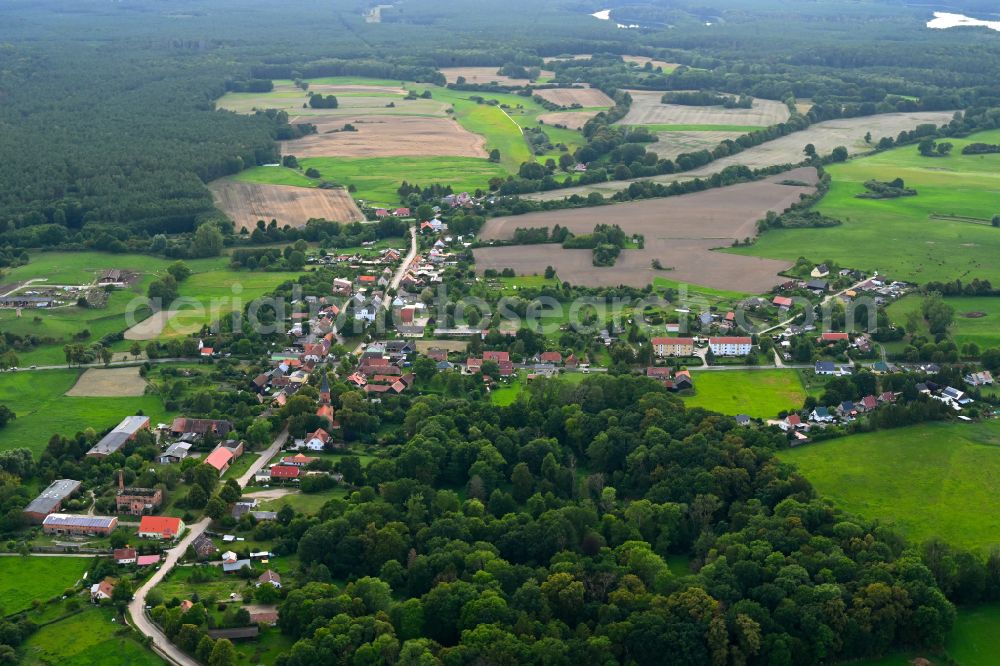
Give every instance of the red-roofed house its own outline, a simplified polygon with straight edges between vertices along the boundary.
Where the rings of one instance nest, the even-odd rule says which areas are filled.
[[[411,214],[410,208],[406,207],[399,207],[401,208],[396,208],[394,212],[394,216],[399,217],[409,217]]]
[[[540,362],[545,363],[549,363],[558,364],[562,363],[562,356],[560,352],[556,351],[548,351],[546,352],[542,352],[539,356]]]
[[[359,284],[375,284],[377,280],[377,277],[372,275],[362,275],[357,277]]]
[[[499,363],[510,362],[509,353],[505,351],[483,351],[483,361],[493,361]]]
[[[127,548],[115,549],[113,554],[116,564],[123,565],[132,564],[136,563],[137,553],[135,549],[126,547]]]
[[[825,332],[821,334],[820,339],[824,342],[831,343],[841,341],[849,341],[849,334],[845,332]]]
[[[281,465],[284,465],[298,467],[305,467],[311,463],[320,459],[316,457],[306,456],[300,453],[293,456],[287,456],[281,459]]]
[[[772,304],[780,308],[791,308],[793,304],[792,298],[783,296],[777,296],[772,300]]]
[[[211,347],[203,347],[200,351],[200,357],[211,357],[215,350]]]
[[[161,556],[158,554],[153,554],[149,555],[141,555],[137,557],[136,564],[139,566],[149,566],[154,565],[160,562]]]
[[[750,354],[752,347],[752,338],[748,337],[713,337],[709,339],[709,345],[713,354],[717,356],[744,356]]]
[[[215,449],[205,458],[204,463],[216,469],[220,476],[228,470],[234,459],[233,451],[221,446]]]
[[[164,516],[143,516],[138,530],[138,536],[141,538],[176,539],[184,529],[184,524],[180,518]]]
[[[279,480],[290,480],[299,478],[301,471],[299,467],[283,465],[275,465],[270,468],[271,478]]]
[[[655,355],[662,357],[671,356],[692,356],[694,353],[694,342],[693,338],[656,337],[651,340],[653,350]]]

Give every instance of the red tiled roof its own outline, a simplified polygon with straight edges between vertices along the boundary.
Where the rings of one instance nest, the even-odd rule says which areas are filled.
[[[498,363],[502,362],[506,362],[510,360],[508,351],[483,351],[483,361],[493,361]]]
[[[234,457],[232,451],[224,447],[219,447],[214,450],[205,458],[204,463],[209,465],[221,472],[231,463]]]
[[[666,346],[691,346],[695,343],[693,338],[669,337],[656,337],[651,340],[652,345],[657,346],[665,345]]]
[[[271,478],[297,478],[300,474],[300,469],[297,467],[282,465],[275,465],[270,468]]]
[[[849,334],[845,332],[825,332],[821,334],[821,339],[826,341],[830,341],[849,340]]]
[[[122,548],[120,549],[115,549],[113,555],[115,560],[117,561],[129,559],[136,559],[136,550],[133,548]]]
[[[745,337],[739,336],[737,337],[718,337],[710,338],[710,344],[752,344],[752,337]]]
[[[143,516],[140,522],[139,533],[146,534],[158,534],[172,536],[176,536],[180,531],[182,522],[179,518],[164,516]]]
[[[556,351],[548,351],[540,354],[539,358],[541,362],[556,363],[560,363],[562,360],[562,356],[560,352]]]

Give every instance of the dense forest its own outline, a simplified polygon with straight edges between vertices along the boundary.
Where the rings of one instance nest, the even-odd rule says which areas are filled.
[[[284,529],[283,549],[296,551],[312,582],[290,592],[281,605],[280,628],[297,642],[276,664],[356,663],[359,657],[408,663],[660,664],[668,653],[672,664],[811,664],[878,654],[895,645],[940,645],[955,613],[918,553],[892,531],[841,513],[817,498],[807,483],[771,454],[786,441],[779,432],[736,428],[731,418],[689,409],[649,379],[633,377],[592,377],[577,386],[545,381],[531,387],[529,399],[499,410],[485,402],[429,396],[416,399],[400,417],[408,440],[353,478],[361,488],[347,499],[330,501],[313,521],[297,520]]]

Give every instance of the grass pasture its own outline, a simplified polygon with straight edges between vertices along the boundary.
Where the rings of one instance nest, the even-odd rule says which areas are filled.
[[[139,635],[120,621],[113,622],[114,614],[110,609],[86,606],[82,611],[43,627],[29,637],[20,650],[22,657],[20,663],[29,666],[161,666],[164,662],[141,644]]]
[[[933,423],[857,435],[796,448],[779,454],[782,459],[796,465],[801,473],[815,486],[820,495],[831,499],[839,506],[855,514],[893,525],[916,543],[935,536],[965,548],[986,550],[1000,540],[1000,422],[978,423]]]
[[[152,395],[133,397],[73,397],[65,395],[77,382],[82,371],[77,369],[29,371],[0,374],[0,404],[5,404],[16,413],[17,417],[0,431],[0,450],[25,447],[38,454],[44,449],[53,433],[69,436],[91,427],[98,431],[114,426],[125,416],[136,414],[141,410],[154,424],[174,415],[167,413],[160,398]]]
[[[34,600],[46,601],[51,598],[62,594],[65,589],[73,586],[88,569],[92,561],[87,558],[65,557],[39,557],[35,556],[19,557],[0,557],[0,615],[9,615],[29,608]]]
[[[975,343],[983,349],[1000,345],[1000,298],[990,297],[950,297],[945,299],[948,304],[954,308],[954,317],[949,333],[959,347],[967,343]],[[894,324],[906,326],[908,312],[915,311],[919,314],[922,298],[917,295],[909,295],[889,305],[887,311]],[[916,333],[928,334],[925,323],[921,319],[921,327]]]
[[[792,259],[804,255],[816,261],[833,260],[843,265],[861,269],[875,269],[893,278],[919,282],[977,278],[1000,282],[1000,267],[995,260],[1000,241],[1000,230],[989,226],[989,220],[998,213],[997,194],[1000,189],[1000,155],[960,155],[961,148],[971,142],[1000,143],[1000,130],[994,130],[951,141],[955,146],[951,156],[930,159],[919,155],[916,146],[906,146],[828,167],[833,186],[816,209],[843,221],[842,225],[827,229],[771,230],[762,236],[753,247],[731,250],[740,254]],[[899,177],[918,192],[917,196],[883,200],[859,199],[855,196],[864,191],[863,183],[870,179],[886,181]]]
[[[801,408],[807,394],[796,370],[764,370],[726,371],[722,372],[708,371],[692,372],[696,394],[684,399],[687,407],[700,407],[732,415],[743,414],[757,418],[775,418],[780,411]]]

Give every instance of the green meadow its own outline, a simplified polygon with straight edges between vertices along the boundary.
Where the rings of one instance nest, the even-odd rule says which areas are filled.
[[[732,415],[743,414],[757,418],[775,418],[780,411],[800,409],[807,395],[796,370],[745,370],[741,371],[704,371],[692,372],[695,394],[684,399],[687,407],[699,407]]]
[[[32,335],[49,341],[30,351],[18,352],[20,366],[65,364],[63,345],[76,341],[72,337],[86,329],[91,334],[79,342],[90,345],[105,335],[123,331],[128,327],[124,315],[130,307],[136,308],[135,299],[144,298],[150,283],[165,274],[166,269],[174,260],[145,255],[92,252],[40,252],[32,255],[29,263],[6,271],[0,279],[5,284],[40,279],[51,285],[75,285],[92,283],[102,270],[117,268],[138,273],[138,279],[127,288],[113,291],[104,308],[89,308],[72,305],[43,310],[23,310],[19,319],[14,310],[0,310],[0,330],[23,336]],[[269,293],[294,274],[241,271],[230,270],[228,256],[184,261],[193,274],[179,286],[179,295],[187,300],[185,321],[194,326],[209,323],[223,314],[240,308],[249,300]],[[114,351],[126,351],[131,343],[120,341],[111,346]],[[135,310],[140,319],[149,310],[141,307]]]
[[[65,557],[0,557],[0,615],[8,615],[28,609],[35,599],[44,602],[56,596],[62,595],[63,591],[72,586],[81,579],[93,561],[87,558]]]
[[[844,266],[879,271],[889,277],[923,283],[928,281],[979,278],[1000,281],[1000,265],[996,261],[1000,230],[989,225],[990,219],[1000,212],[1000,154],[961,156],[961,147],[973,142],[1000,143],[1000,130],[992,130],[961,139],[950,139],[954,146],[951,156],[937,158],[921,157],[913,144],[827,167],[833,185],[816,209],[844,223],[833,228],[766,231],[752,247],[727,249],[735,253],[790,260],[803,256],[818,261],[830,259]],[[889,181],[899,177],[918,192],[917,196],[880,200],[855,198],[867,180]]]
[[[829,498],[846,511],[894,526],[916,543],[935,536],[959,546],[985,551],[1000,541],[1000,494],[997,480],[1000,476],[1000,422],[980,423],[933,423],[857,435],[799,447],[778,454],[782,459],[793,464],[815,487],[820,495]]]
[[[911,666],[918,657],[930,658],[933,663],[947,663],[956,666],[993,666],[1000,662],[1000,604],[992,604],[979,606],[959,608],[953,628],[946,640],[942,655],[924,652],[901,652],[892,654],[882,658],[855,662],[856,666]],[[943,656],[947,661],[938,659]]]
[[[954,317],[949,333],[959,347],[967,343],[975,343],[983,349],[1000,345],[1000,298],[992,297],[949,297],[944,300],[954,309]],[[919,295],[909,295],[889,305],[887,311],[894,324],[906,326],[909,312],[914,311],[919,314],[922,300]],[[921,328],[916,332],[927,335],[926,323],[921,320]],[[969,316],[981,313],[986,316]]]
[[[166,663],[142,645],[139,634],[116,618],[110,609],[87,606],[82,611],[42,627],[28,638],[20,648],[21,664],[28,666],[50,666],[56,664],[60,666],[159,666]]]
[[[255,167],[237,174],[234,179],[246,182],[313,187],[325,180],[356,186],[356,198],[383,205],[397,204],[399,200],[396,190],[403,181],[425,185],[437,183],[451,185],[455,191],[472,191],[486,188],[490,179],[516,173],[522,162],[556,160],[564,151],[555,148],[540,155],[534,154],[525,137],[525,129],[542,128],[553,145],[563,144],[570,154],[585,143],[580,131],[553,127],[537,120],[547,110],[532,99],[511,93],[491,93],[455,90],[426,84],[404,83],[405,88],[431,91],[433,100],[449,104],[454,118],[466,129],[486,138],[486,150],[499,149],[501,162],[494,163],[482,158],[437,156],[417,157],[348,158],[328,157],[305,158],[298,160],[303,171],[311,167],[319,169],[322,179],[309,179],[300,171],[278,167]],[[249,111],[243,98],[269,99],[272,94],[276,103],[284,101],[288,93],[231,93],[217,101],[217,105]],[[399,86],[400,82],[352,77],[333,77],[309,81],[316,84],[347,85]],[[428,115],[416,112],[408,113],[405,106],[398,105],[394,112],[405,115]],[[476,96],[498,103],[479,103],[469,98]]]
[[[98,431],[112,427],[121,421],[123,417],[141,412],[149,416],[153,423],[162,422],[175,415],[166,411],[160,398],[154,395],[131,397],[72,397],[64,395],[76,382],[82,371],[77,369],[43,370],[0,374],[0,402],[14,411],[18,417],[0,430],[0,450],[16,448],[28,448],[37,455],[42,452],[53,434],[71,436],[88,428]]]

